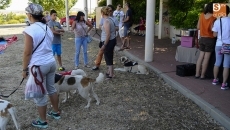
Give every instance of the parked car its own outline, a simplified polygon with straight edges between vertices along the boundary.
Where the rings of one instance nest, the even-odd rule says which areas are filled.
[[[73,21],[76,19],[76,15],[70,15],[69,18],[69,25],[72,25]],[[64,26],[66,26],[66,17],[64,17],[60,19],[60,24]]]
[[[28,18],[25,18],[25,22],[27,26],[30,26],[30,22]]]

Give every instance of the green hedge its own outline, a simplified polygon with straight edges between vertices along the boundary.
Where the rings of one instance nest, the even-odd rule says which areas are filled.
[[[2,14],[0,14],[0,25],[7,24],[12,24],[25,23],[25,18],[28,16],[24,15],[17,15],[11,12],[12,13],[6,14],[8,15]]]

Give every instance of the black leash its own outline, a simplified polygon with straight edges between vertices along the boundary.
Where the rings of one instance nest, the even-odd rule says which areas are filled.
[[[8,95],[6,96],[7,95],[2,95],[1,93],[0,97],[2,97],[7,98],[17,91],[19,87],[20,87],[24,80],[24,78],[23,78],[20,83],[18,87]]]

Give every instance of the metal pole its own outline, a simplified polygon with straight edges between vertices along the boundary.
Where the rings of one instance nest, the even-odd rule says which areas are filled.
[[[112,0],[107,0],[107,5],[112,5]]]
[[[158,34],[158,39],[161,39],[162,37],[162,26],[163,22],[162,24],[163,18],[163,0],[160,0],[160,4],[159,13],[159,21]]]
[[[154,49],[153,51],[154,43],[154,32],[155,16],[155,12],[156,0],[147,0],[146,17],[146,29],[145,46],[145,62],[152,62],[153,60],[153,55]],[[150,14],[152,15],[149,15]]]
[[[69,13],[68,4],[68,0],[65,0],[65,4],[66,14],[66,20],[67,32],[69,29]]]
[[[88,21],[88,13],[87,0],[82,0],[84,1],[84,5],[85,15],[85,20]]]

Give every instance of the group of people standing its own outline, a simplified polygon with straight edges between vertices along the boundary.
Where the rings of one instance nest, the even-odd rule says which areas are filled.
[[[58,97],[56,88],[54,86],[54,78],[57,67],[56,65],[56,61],[54,56],[57,55],[57,61],[59,66],[58,70],[62,71],[66,69],[62,66],[61,53],[62,55],[61,46],[61,37],[65,31],[61,26],[59,22],[56,21],[57,16],[57,12],[55,10],[51,10],[49,14],[44,17],[43,12],[43,7],[38,4],[30,3],[25,10],[28,18],[32,24],[26,28],[23,32],[24,36],[24,44],[23,61],[22,66],[23,68],[22,73],[22,77],[26,79],[28,70],[31,77],[32,67],[36,67],[40,72],[40,77],[43,77],[42,85],[44,86],[53,107],[52,110],[47,113],[47,104],[48,100],[46,95],[38,98],[34,98],[39,114],[39,118],[31,122],[34,127],[47,128],[48,126],[46,115],[47,115],[55,119],[61,119],[60,114],[58,108]],[[99,69],[99,66],[104,54],[104,56],[108,69],[106,73],[106,79],[110,79],[114,77],[113,68],[113,60],[114,48],[116,44],[117,31],[124,26],[124,36],[121,37],[123,42],[122,49],[125,45],[126,40],[128,48],[130,40],[128,36],[128,30],[132,24],[132,13],[130,9],[130,4],[126,3],[127,11],[125,16],[121,9],[121,5],[118,5],[116,12],[112,5],[105,6],[101,10],[102,21],[100,27],[102,31],[101,36],[102,47],[99,50],[98,56],[96,60],[96,66],[91,69],[95,70]],[[77,14],[76,20],[73,22],[71,30],[74,32],[75,36],[75,69],[78,69],[79,65],[79,56],[81,48],[83,48],[84,66],[85,67],[89,68],[87,51],[88,49],[87,37],[89,32],[93,27],[91,23],[84,19],[85,14],[80,11]]]
[[[195,78],[205,79],[205,75],[211,54],[214,50],[215,51],[216,63],[215,61],[213,72],[214,78],[212,84],[215,85],[219,84],[219,80],[218,76],[219,68],[223,62],[223,79],[221,87],[222,90],[225,90],[229,88],[227,81],[229,75],[230,61],[230,55],[228,54],[221,54],[222,45],[225,44],[230,44],[230,18],[228,17],[229,11],[229,7],[226,5],[226,16],[221,17],[217,19],[217,18],[213,16],[213,3],[208,3],[205,7],[203,12],[199,17],[197,27],[200,31],[199,47],[200,51],[199,57],[197,61],[196,68],[196,73]]]

